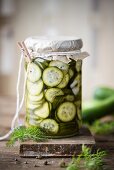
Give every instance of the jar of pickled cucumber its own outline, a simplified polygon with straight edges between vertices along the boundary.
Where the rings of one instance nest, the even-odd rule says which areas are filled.
[[[69,137],[78,134],[80,128],[82,124],[81,112],[82,80],[82,59],[87,56],[87,52],[81,52],[82,44],[82,40],[72,37],[59,37],[52,39],[53,38],[37,37],[30,37],[25,40],[25,44],[33,61],[29,62],[25,62],[27,74],[26,91],[25,97],[26,99],[26,127],[33,126],[39,127],[45,130],[48,137],[51,138],[58,138]]]

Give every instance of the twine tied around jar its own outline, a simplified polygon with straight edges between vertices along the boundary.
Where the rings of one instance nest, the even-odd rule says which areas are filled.
[[[27,76],[28,70],[27,71],[24,78],[23,93],[22,98],[20,103],[19,104],[20,98],[19,87],[21,78],[22,66],[22,65],[24,58],[25,56],[25,58],[29,63],[31,62],[31,58],[29,53],[23,41],[22,43],[22,45],[19,41],[18,44],[21,50],[21,55],[19,65],[18,76],[16,90],[17,99],[16,102],[16,110],[15,114],[11,123],[11,128],[9,132],[3,136],[0,137],[0,140],[3,140],[8,138],[11,134],[15,128],[15,124],[17,120],[18,124],[18,126],[21,126],[19,119],[19,113],[23,105],[24,101],[25,91]]]

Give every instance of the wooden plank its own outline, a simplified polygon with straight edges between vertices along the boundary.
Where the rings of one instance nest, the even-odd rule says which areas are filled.
[[[94,138],[91,134],[89,130],[87,128],[83,127],[80,131],[79,135],[73,137],[61,139],[49,139],[48,141],[44,142],[37,143],[35,142],[30,142],[32,141],[25,142],[20,144],[20,156],[23,157],[71,157],[72,155],[76,155],[80,153],[82,145],[83,144],[84,144],[91,147],[95,146],[95,142]]]
[[[15,147],[6,148],[6,143],[5,141],[1,141],[0,144],[0,170],[21,170],[19,169],[23,170],[27,169],[28,170],[37,170],[35,169],[44,170],[62,170],[66,170],[66,168],[60,168],[60,163],[62,159],[62,158],[52,158],[54,157],[48,158],[38,159],[34,158],[30,159],[31,158],[23,158],[18,155],[19,147],[17,144]],[[114,169],[114,150],[109,153],[107,153],[107,155],[104,160],[104,164],[103,169],[112,170]],[[64,158],[66,165],[71,161],[71,158]],[[104,141],[100,142],[100,146],[102,149],[102,144],[104,145],[111,142],[102,142]],[[97,141],[96,142],[97,150],[99,147]],[[47,161],[48,163],[48,165],[45,165],[44,162]],[[112,144],[114,149],[114,141]],[[108,146],[107,149],[108,151]]]

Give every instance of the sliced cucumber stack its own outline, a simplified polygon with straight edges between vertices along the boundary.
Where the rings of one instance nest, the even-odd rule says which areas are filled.
[[[69,74],[65,74],[62,80],[58,86],[56,87],[61,88],[65,88],[66,87],[68,83],[70,78],[69,79]]]
[[[28,80],[32,82],[34,82],[38,81],[41,77],[41,70],[38,65],[35,64],[35,63],[31,63],[29,64],[27,70],[28,68]]]
[[[46,85],[52,87],[56,86],[61,82],[63,78],[63,74],[61,70],[55,67],[49,67],[45,69],[43,73],[43,80]]]
[[[43,82],[41,78],[39,81],[38,79],[38,81],[33,83],[27,80],[27,88],[28,92],[32,95],[39,95],[41,92],[43,88]]]
[[[39,107],[39,108],[34,111],[34,114],[40,117],[45,119],[46,118],[49,116],[50,110],[49,108],[51,107],[49,106],[48,102],[45,102],[44,104]]]
[[[57,134],[59,130],[59,126],[57,122],[55,120],[51,119],[47,119],[43,120],[40,124],[40,127],[46,130],[48,133]]]
[[[57,117],[63,122],[69,122],[73,120],[76,115],[76,106],[71,102],[65,102],[63,103],[59,106],[59,107],[57,111]]]
[[[51,89],[47,89],[45,94],[45,98],[50,102],[53,103],[55,97],[58,96],[64,95],[63,91],[61,89],[57,88],[49,88]]]
[[[55,61],[51,61],[49,65],[50,66],[54,66],[60,69],[66,71],[64,72],[68,72],[69,66],[69,65],[61,61],[57,60]]]

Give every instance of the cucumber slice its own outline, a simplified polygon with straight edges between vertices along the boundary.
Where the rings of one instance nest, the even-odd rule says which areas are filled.
[[[76,77],[70,85],[71,88],[75,87],[78,83],[77,78],[76,80]]]
[[[45,102],[45,98],[41,99],[43,100],[37,101],[30,101],[30,103],[32,103],[34,105],[38,105],[38,106],[43,104]]]
[[[59,126],[57,122],[55,120],[51,119],[47,119],[43,120],[40,124],[40,127],[44,129],[49,133],[49,132],[53,134],[57,134],[59,130]]]
[[[68,72],[69,66],[69,65],[61,61],[57,60],[55,61],[51,61],[49,65],[50,66],[54,66],[58,68],[67,72]]]
[[[37,120],[41,120],[41,117],[40,117],[36,115],[35,115],[33,110],[27,109],[26,114],[27,117],[31,119]]]
[[[49,111],[50,113],[48,102],[45,102],[43,105],[34,111],[34,114],[42,118],[47,118],[49,115]]]
[[[70,80],[74,75],[74,71],[70,68],[68,72],[69,74]]]
[[[64,95],[63,91],[61,89],[57,88],[50,88],[49,90],[48,88],[45,94],[45,98],[50,102],[53,103],[55,97],[57,96]]]
[[[73,103],[69,102],[65,102],[63,103],[59,106],[59,107],[57,111],[57,115],[59,119],[63,122],[69,122],[73,120],[76,115],[76,107]]]
[[[37,58],[34,60],[34,64],[35,63],[43,70],[49,65],[44,62],[40,62],[39,59],[40,58]]]
[[[43,73],[43,80],[46,85],[52,87],[56,86],[61,82],[63,78],[63,74],[62,71],[55,67],[49,67],[45,69]]]
[[[55,114],[54,112],[55,115],[54,118],[57,122],[57,124],[58,122],[60,126],[61,121],[57,116],[57,112],[55,110]]]
[[[31,118],[27,116],[26,118],[26,122],[27,122],[29,126],[40,126],[40,123],[44,120],[42,119],[36,120]]]
[[[78,87],[74,87],[73,86],[72,91],[75,96],[79,93],[79,87],[77,86]]]
[[[43,89],[43,81],[41,79],[38,81],[33,83],[29,81],[27,81],[27,88],[28,92],[32,95],[39,95]]]
[[[54,109],[55,109],[65,100],[63,95],[61,96],[56,96],[54,99],[53,104],[52,102],[53,108]]]
[[[77,60],[76,63],[76,71],[79,72],[81,71],[82,64],[82,60]]]
[[[65,95],[65,99],[68,101],[72,101],[71,102],[75,100],[75,99],[74,95],[70,95],[70,94],[66,96]]]
[[[34,60],[44,64],[47,68],[49,64],[49,60],[44,59],[39,57],[38,57]]]
[[[41,76],[41,70],[38,65],[34,64],[35,63],[30,63],[28,66],[28,80],[32,82],[35,82],[39,80]]]
[[[78,84],[80,87],[81,83],[81,75],[79,73],[74,79],[70,86],[72,88],[76,86]]]
[[[28,110],[29,109],[33,110],[41,106],[39,105],[41,104],[35,104],[31,103],[28,99],[26,106]]]
[[[34,63],[35,63],[43,70],[47,67],[43,64],[37,61],[34,61]]]
[[[40,120],[29,119],[29,122],[28,123],[33,126],[40,126],[40,123],[44,120],[40,119]]]
[[[68,83],[70,78],[69,79],[69,74],[65,74],[62,80],[58,86],[57,87],[61,88],[65,88],[66,87]]]
[[[51,112],[52,109],[52,105],[49,101],[48,105],[49,103],[49,108]]]
[[[34,96],[30,94],[28,94],[28,99],[31,101],[36,102],[42,100],[44,96],[44,93],[42,91],[39,95],[35,96]]]

